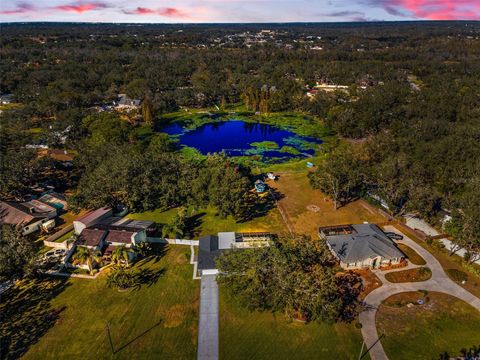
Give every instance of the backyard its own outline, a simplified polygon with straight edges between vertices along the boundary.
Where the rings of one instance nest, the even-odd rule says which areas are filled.
[[[140,289],[123,292],[107,287],[105,274],[100,275],[96,280],[76,279],[63,280],[54,278],[45,280],[40,283],[25,283],[3,295],[1,310],[8,321],[2,321],[1,330],[2,336],[9,344],[9,352],[20,355],[25,352],[24,359],[53,359],[64,358],[87,359],[124,359],[167,358],[190,359],[195,358],[197,337],[199,283],[192,280],[192,268],[189,262],[190,248],[178,246],[158,246],[155,255],[141,261],[135,265],[136,270],[146,274],[149,281],[141,285]],[[106,327],[109,323],[114,355],[109,343]],[[8,303],[9,309],[4,307]]]
[[[188,238],[198,238],[205,235],[218,233],[224,231],[251,232],[261,232],[266,231],[274,233],[282,233],[287,231],[280,214],[276,208],[269,210],[265,215],[258,217],[246,222],[238,222],[231,216],[224,218],[218,216],[215,208],[209,207],[198,209],[189,208],[187,211],[189,217],[188,226],[185,237]],[[167,224],[171,222],[178,210],[177,208],[164,211],[158,210],[140,213],[133,213],[128,215],[129,218],[153,221],[160,224]]]
[[[391,360],[416,359],[428,359],[439,358],[440,354],[446,351],[452,356],[459,355],[461,349],[470,347],[479,344],[480,313],[468,304],[451,296],[440,293],[404,293],[395,295],[386,300],[379,308],[376,320],[379,334],[385,334],[382,343],[386,353]],[[408,303],[415,303],[419,299],[424,300],[424,305],[408,305]]]

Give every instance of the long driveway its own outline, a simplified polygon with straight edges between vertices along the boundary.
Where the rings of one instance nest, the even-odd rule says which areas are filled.
[[[406,283],[392,283],[385,279],[384,274],[389,272],[405,270],[405,268],[396,269],[388,271],[382,271],[378,270],[374,271],[383,283],[381,287],[376,289],[367,295],[364,301],[368,307],[360,314],[359,319],[362,325],[362,333],[367,349],[374,344],[370,352],[370,356],[372,360],[387,360],[388,358],[380,341],[375,344],[377,340],[379,336],[377,331],[375,322],[377,309],[383,300],[393,295],[398,293],[422,290],[435,291],[445,293],[456,297],[468,303],[480,311],[480,299],[464,289],[448,277],[445,273],[441,265],[433,255],[408,237],[404,235],[404,240],[398,242],[408,246],[415,250],[426,262],[426,266],[430,268],[432,272],[432,278],[424,282]],[[399,232],[399,230],[391,226],[387,226],[385,231],[392,231]],[[409,265],[410,268],[415,266]]]
[[[198,339],[197,360],[218,360],[219,356],[219,337],[218,333],[219,329],[219,314],[218,291],[218,285],[216,281],[216,275],[202,275],[201,280],[200,307],[200,314],[198,334]]]

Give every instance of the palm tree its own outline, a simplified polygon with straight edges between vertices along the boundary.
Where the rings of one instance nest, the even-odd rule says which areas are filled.
[[[123,245],[118,247],[112,252],[112,261],[117,265],[121,266],[123,259],[125,262],[127,267],[129,266],[129,262],[130,250]]]
[[[74,259],[80,262],[81,263],[86,263],[88,267],[90,274],[93,270],[93,263],[95,262],[99,263],[101,260],[101,258],[98,253],[94,251],[91,249],[81,246],[79,246],[75,252],[74,257]]]

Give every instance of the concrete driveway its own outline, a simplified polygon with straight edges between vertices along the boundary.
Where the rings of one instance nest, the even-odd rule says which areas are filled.
[[[200,314],[198,334],[198,339],[197,360],[218,360],[219,356],[219,314],[218,291],[218,285],[216,281],[216,275],[202,275],[201,280],[200,307]]]
[[[397,243],[402,243],[414,249],[426,262],[426,266],[430,268],[432,272],[432,278],[424,282],[406,283],[392,283],[385,279],[384,274],[389,272],[405,270],[406,268],[395,269],[388,271],[375,270],[374,273],[382,280],[383,285],[368,294],[364,301],[366,303],[367,309],[360,314],[359,319],[362,325],[362,334],[367,349],[374,344],[370,352],[370,356],[372,360],[387,360],[388,358],[384,351],[381,341],[376,343],[379,336],[377,332],[375,321],[377,309],[383,300],[393,295],[398,293],[422,290],[441,292],[454,296],[468,303],[480,311],[480,299],[464,289],[447,276],[438,260],[430,253],[414,241],[403,234],[405,238]],[[401,232],[392,226],[386,226],[384,230],[388,231]],[[419,267],[410,264],[408,268]]]

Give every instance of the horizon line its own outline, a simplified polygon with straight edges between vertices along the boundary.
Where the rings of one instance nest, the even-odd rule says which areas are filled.
[[[20,21],[0,21],[1,25],[8,24],[117,24],[152,25],[210,25],[214,24],[223,25],[233,25],[278,24],[356,24],[388,23],[444,23],[467,22],[471,22],[480,23],[480,20],[462,19],[451,20],[445,19],[447,20],[438,19],[440,20],[418,19],[410,19],[406,20],[382,20],[360,21],[308,21],[274,22],[270,21],[260,22],[127,22],[119,21],[115,22],[101,21],[50,21],[46,20]]]

